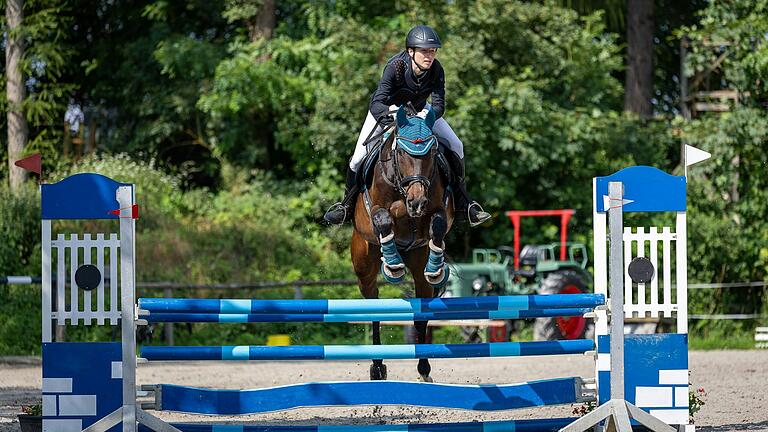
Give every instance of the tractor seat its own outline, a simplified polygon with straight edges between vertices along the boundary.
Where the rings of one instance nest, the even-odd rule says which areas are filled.
[[[534,277],[536,273],[536,269],[539,253],[539,248],[532,245],[525,245],[520,253],[519,262],[519,269],[515,272],[519,275],[528,278]]]

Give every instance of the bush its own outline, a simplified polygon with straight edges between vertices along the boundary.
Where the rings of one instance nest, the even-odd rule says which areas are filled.
[[[6,187],[0,187],[0,199],[3,204],[0,207],[0,247],[0,275],[38,275],[40,270],[40,217],[39,194],[34,186],[30,185],[17,195],[12,194]],[[17,354],[28,354],[40,352],[40,290],[33,287],[22,285],[0,285],[0,324],[0,355]]]

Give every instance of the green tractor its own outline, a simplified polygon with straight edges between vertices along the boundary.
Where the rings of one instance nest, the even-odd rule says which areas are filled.
[[[502,246],[495,249],[474,249],[471,263],[452,263],[451,274],[445,296],[452,297],[520,295],[539,294],[574,294],[587,292],[593,280],[587,269],[588,257],[586,245],[567,241],[567,222],[576,211],[570,209],[560,210],[507,211],[515,230],[514,247]],[[575,339],[589,337],[591,326],[584,317],[559,317],[555,318],[536,318],[534,325],[534,340],[544,340]],[[561,242],[539,245],[525,245],[520,252],[520,218],[526,216],[561,216]],[[522,323],[509,321],[505,327],[489,328],[487,339],[493,341],[509,341],[509,332]],[[462,328],[465,338],[469,341],[484,340],[478,328]]]

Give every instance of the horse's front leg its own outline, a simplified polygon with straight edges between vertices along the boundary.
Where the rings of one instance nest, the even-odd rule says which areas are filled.
[[[387,368],[382,359],[374,359],[370,368],[370,380],[387,380]],[[373,344],[376,345],[381,345],[380,326],[380,322],[376,321],[372,322]]]
[[[410,251],[406,257],[406,261],[412,274],[415,286],[415,294],[417,298],[431,298],[435,296],[436,291],[432,285],[428,283],[424,275],[421,270],[425,268],[428,260],[428,255],[427,246]],[[431,370],[431,366],[427,358],[420,358],[418,362],[417,370],[422,381],[429,382],[434,382],[430,376]],[[419,344],[427,343],[428,331],[428,321],[414,321],[416,332],[416,342]]]
[[[430,376],[431,370],[431,366],[427,358],[423,358],[418,361],[417,370],[419,374],[422,381],[427,382],[433,382],[433,380]],[[428,327],[428,321],[415,321],[414,324],[416,328],[417,336],[417,344],[425,344],[427,335]]]
[[[379,268],[380,257],[375,245],[370,245],[357,231],[353,231],[351,250],[353,266],[359,281],[359,288],[364,298],[369,299],[375,299],[379,298],[379,293],[377,283],[377,279]],[[382,359],[372,360],[370,371],[370,380],[386,380],[387,376],[387,369]],[[381,345],[380,326],[380,322],[372,321],[373,345]]]
[[[392,228],[394,223],[393,219],[389,211],[383,208],[379,208],[373,214],[373,223],[380,241],[382,260],[381,271],[386,280],[391,283],[398,283],[402,281],[406,273],[405,264],[397,249],[395,241],[395,234]]]
[[[450,275],[450,268],[445,265],[444,246],[445,248],[444,239],[448,229],[447,218],[445,212],[441,211],[434,214],[431,221],[430,228],[429,256],[424,272],[427,282],[437,290],[443,289],[447,283]]]

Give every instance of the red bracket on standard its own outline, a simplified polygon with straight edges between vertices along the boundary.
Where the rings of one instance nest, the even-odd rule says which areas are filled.
[[[139,208],[138,204],[134,204],[131,208],[131,214],[130,218],[133,219],[138,219],[139,217]],[[123,209],[117,209],[115,210],[109,211],[109,214],[114,215],[120,216],[120,214]]]

